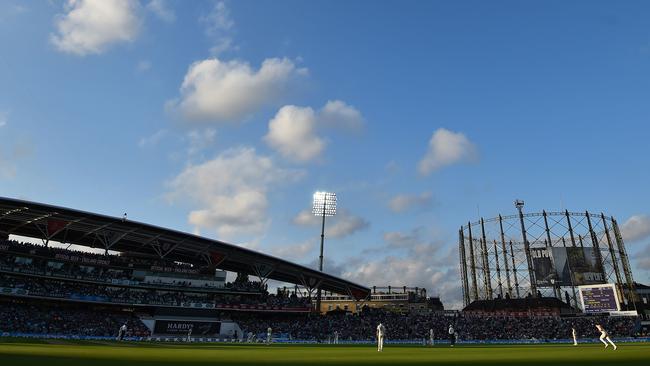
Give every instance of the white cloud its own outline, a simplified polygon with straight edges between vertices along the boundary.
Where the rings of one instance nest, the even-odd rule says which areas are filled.
[[[413,209],[426,209],[432,206],[433,202],[432,196],[431,192],[424,192],[418,195],[399,194],[394,197],[389,201],[388,205],[391,210],[396,213],[401,213]]]
[[[205,149],[209,147],[214,143],[216,135],[216,130],[212,128],[207,128],[203,130],[193,130],[187,133],[187,137],[189,141],[188,152],[189,156],[195,155]]]
[[[227,37],[223,37],[216,40],[215,39],[215,43],[210,49],[210,54],[217,56],[226,51],[237,47],[234,46],[234,40],[233,42],[232,38]]]
[[[335,100],[331,101],[328,101],[324,107],[319,111],[319,121],[325,126],[355,132],[361,131],[364,126],[364,119],[359,110],[339,100]]]
[[[139,5],[138,1],[122,0],[68,0],[65,6],[66,13],[57,17],[56,24],[57,34],[51,34],[51,41],[61,51],[81,56],[92,54],[100,54],[113,44],[134,41],[140,28],[140,20],[137,15]]]
[[[293,261],[298,261],[303,259],[315,249],[317,244],[318,240],[313,238],[300,243],[288,245],[279,246],[271,249],[271,254],[278,257],[288,260]]]
[[[287,92],[288,87],[293,81],[307,73],[306,69],[299,68],[290,60],[285,58],[281,59],[277,58],[266,59],[258,70],[253,70],[248,63],[240,61],[222,61],[216,58],[195,62],[190,66],[180,89],[180,99],[168,102],[168,106],[173,110],[177,110],[188,120],[218,123],[231,122],[240,122],[251,115],[261,107],[279,102]]]
[[[237,49],[232,38],[232,33],[235,23],[231,16],[229,8],[224,1],[217,2],[209,13],[199,18],[200,22],[204,25],[206,35],[212,39],[214,44],[210,49],[210,54],[217,56],[222,53],[232,49]]]
[[[262,233],[270,222],[267,213],[268,203],[267,192],[270,185],[290,182],[300,179],[303,172],[278,168],[269,157],[257,155],[253,148],[238,148],[228,150],[220,154],[213,159],[197,165],[189,165],[181,173],[168,183],[169,189],[167,197],[172,203],[187,202],[196,208],[189,213],[188,222],[195,227],[213,230],[222,237],[232,237],[236,235],[249,235]]]
[[[307,162],[319,158],[325,149],[326,143],[324,139],[317,135],[317,130],[321,127],[337,128],[349,131],[360,131],[363,126],[363,118],[359,111],[341,101],[330,101],[320,110],[316,112],[310,107],[301,107],[290,105],[282,107],[277,113],[274,118],[269,121],[269,131],[264,138],[268,145],[280,153],[283,157],[296,162]]]
[[[275,149],[284,157],[294,161],[303,162],[311,160],[319,156],[324,149],[326,144],[323,139],[319,138],[316,134],[316,117],[314,111],[308,107],[284,106],[278,111],[276,115],[269,123],[269,133],[263,138],[271,147]]]
[[[359,261],[351,265],[346,265],[342,277],[367,286],[390,286],[399,287],[404,286],[426,288],[429,296],[440,296],[446,308],[461,308],[462,295],[457,265],[437,265],[431,262],[431,258],[423,257],[403,257],[390,255],[376,260]]]
[[[450,252],[442,259],[439,252],[443,246],[442,242],[434,240],[428,240],[423,237],[435,237],[436,233],[427,232],[422,228],[416,228],[406,233],[397,231],[384,233],[383,238],[386,243],[386,246],[368,250],[367,253],[374,251],[379,252],[384,252],[388,250],[399,250],[406,251],[410,257],[416,258],[421,256],[433,258],[431,260],[439,264],[448,263],[453,260]],[[434,255],[438,258],[433,259]]]
[[[335,238],[341,238],[349,236],[357,232],[367,228],[371,225],[367,220],[359,216],[351,214],[348,210],[342,209],[338,211],[336,216],[327,218],[326,231],[327,236]],[[294,217],[292,221],[295,225],[304,226],[316,226],[321,224],[323,218],[315,216],[311,212],[311,210],[303,210]]]
[[[333,224],[326,229],[326,235],[336,238],[341,238],[349,236],[370,226],[369,222],[363,218],[355,215],[353,215],[346,210],[339,210],[338,214]]]
[[[450,131],[444,128],[440,128],[434,132],[429,142],[428,151],[418,165],[418,169],[421,175],[427,175],[446,166],[461,162],[475,161],[478,157],[478,153],[474,144],[462,133]]]
[[[343,277],[347,270],[347,268],[351,266],[358,261],[358,258],[354,257],[349,258],[347,261],[339,263],[331,259],[327,256],[324,256],[323,261],[323,271],[331,275],[339,277]],[[319,269],[319,259],[318,257],[304,264],[306,267],[314,269]]]
[[[636,261],[639,268],[643,270],[647,270],[650,271],[650,244],[647,244],[643,250],[634,256],[634,260]]]
[[[234,27],[235,23],[233,19],[231,18],[230,11],[225,2],[221,1],[215,3],[215,5],[211,11],[211,12],[206,15],[201,17],[200,20],[205,26],[205,30],[208,35],[213,35],[218,34],[221,32],[230,30]]]
[[[423,239],[432,235],[422,228],[417,228],[407,232],[388,232],[384,234],[385,245],[379,245],[372,249],[364,251],[361,257],[357,257],[343,263],[342,277],[369,286],[402,286],[423,287],[427,289],[429,295],[440,295],[443,302],[447,308],[452,307],[458,308],[461,304],[461,292],[458,272],[457,251],[454,246],[447,246],[440,240]]]
[[[383,234],[384,241],[388,244],[388,248],[394,249],[398,249],[407,248],[417,245],[420,240],[418,230],[414,230],[412,233],[392,232],[387,232]]]
[[[167,134],[167,130],[163,129],[161,129],[152,134],[152,135],[144,137],[139,140],[138,145],[141,148],[147,148],[156,146]]]
[[[632,242],[641,240],[650,237],[650,216],[644,215],[633,215],[622,225],[621,230],[621,234],[626,242]]]
[[[175,12],[170,8],[166,0],[152,0],[147,4],[146,8],[153,13],[160,19],[167,23],[171,23],[175,22],[176,18]]]
[[[295,225],[304,226],[312,226],[317,225],[320,221],[320,219],[313,214],[311,210],[304,210],[300,212],[295,216],[292,221]]]

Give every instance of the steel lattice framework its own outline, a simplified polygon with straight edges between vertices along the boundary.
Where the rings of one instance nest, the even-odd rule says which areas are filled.
[[[535,271],[532,264],[531,251],[542,248],[573,247],[592,248],[597,268],[605,282],[616,284],[620,298],[630,305],[636,302],[636,295],[634,281],[625,247],[617,221],[613,217],[585,212],[541,212],[501,216],[470,222],[460,228],[459,233],[460,270],[465,306],[476,300],[483,300],[501,297],[519,298],[538,295],[554,297],[566,300],[577,309],[577,285],[563,286],[554,284],[549,286],[540,286],[535,279]]]

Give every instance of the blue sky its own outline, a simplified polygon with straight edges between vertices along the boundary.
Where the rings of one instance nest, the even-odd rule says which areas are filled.
[[[640,1],[614,2],[583,1],[513,2],[227,1],[1,1],[0,6],[0,181],[1,194],[119,216],[125,211],[133,219],[217,238],[308,264],[317,258],[319,228],[306,213],[314,190],[333,190],[339,195],[340,214],[328,224],[326,270],[371,285],[418,285],[443,296],[443,302],[456,303],[459,298],[456,249],[458,227],[469,220],[514,212],[513,199],[524,198],[527,211],[563,209],[600,212],[615,216],[623,226],[637,281],[650,281],[650,215],[648,154],[650,105],[650,5]]]

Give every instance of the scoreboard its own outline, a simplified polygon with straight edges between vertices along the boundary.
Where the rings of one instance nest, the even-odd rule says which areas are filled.
[[[580,297],[583,309],[585,313],[593,313],[612,312],[619,311],[620,309],[619,301],[616,289],[614,284],[603,284],[601,285],[591,285],[579,286]]]

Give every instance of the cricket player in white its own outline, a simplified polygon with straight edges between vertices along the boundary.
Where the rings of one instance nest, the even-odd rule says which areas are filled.
[[[273,328],[269,327],[267,329],[267,338],[266,342],[269,346],[271,344],[272,340],[272,329]]]
[[[334,344],[339,344],[339,332],[335,330],[334,333]]]
[[[450,323],[448,331],[450,344],[451,347],[454,347],[456,339],[456,336],[455,331],[451,324]]]
[[[576,327],[572,327],[572,331],[573,343],[574,341],[573,345],[576,346],[578,345],[577,340],[577,332],[575,328]]]
[[[596,328],[601,332],[600,341],[605,344],[605,348],[608,348],[608,343],[604,340],[606,340],[612,345],[614,350],[618,349],[617,348],[617,347],[612,341],[608,335],[607,331],[599,324],[596,324]]]
[[[430,345],[433,346],[434,344],[434,331],[435,330],[431,329],[429,331],[429,337]]]
[[[122,341],[126,335],[127,329],[126,323],[119,328],[118,336],[118,340]]]
[[[187,342],[191,342],[191,336],[193,327],[190,327],[188,331],[187,338]]]
[[[376,334],[378,345],[378,352],[382,352],[383,350],[383,346],[385,334],[385,329],[384,324],[380,323],[377,327]]]

